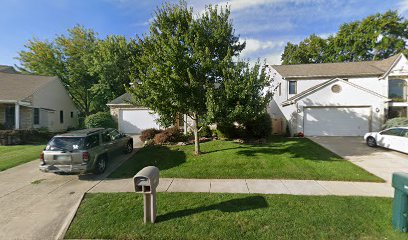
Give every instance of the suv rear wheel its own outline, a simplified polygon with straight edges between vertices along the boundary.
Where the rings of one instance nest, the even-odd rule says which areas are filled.
[[[107,164],[107,160],[106,156],[100,156],[95,164],[95,173],[97,174],[101,174],[106,170]]]

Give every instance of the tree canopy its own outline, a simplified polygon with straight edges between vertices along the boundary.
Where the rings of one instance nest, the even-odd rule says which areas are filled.
[[[69,94],[80,111],[81,115],[86,116],[96,112],[106,110],[106,103],[124,93],[126,88],[123,86],[129,84],[129,78],[130,58],[133,54],[133,44],[121,36],[109,36],[105,39],[98,39],[97,34],[93,30],[85,28],[81,26],[77,26],[68,30],[68,34],[58,36],[52,41],[43,41],[36,39],[30,40],[25,46],[26,50],[20,51],[18,59],[23,67],[19,68],[24,72],[36,74],[57,76],[61,79]]]
[[[348,23],[342,24],[337,33],[326,38],[319,37],[314,34],[311,35],[298,44],[288,43],[287,44],[282,55],[282,64],[320,63],[331,62],[347,62],[360,61],[379,60],[384,59],[401,52],[408,53],[407,47],[408,35],[408,21],[398,15],[397,11],[388,11],[383,14],[378,13],[367,17],[360,21],[356,21]]]
[[[195,150],[196,154],[200,153],[198,137],[199,121],[204,119],[213,122],[222,121],[220,111],[228,112],[223,106],[240,106],[237,101],[233,105],[233,100],[239,100],[241,97],[233,98],[241,93],[244,99],[247,90],[257,93],[258,87],[254,82],[253,73],[259,74],[259,67],[251,72],[247,65],[234,61],[245,47],[245,43],[239,43],[239,37],[235,35],[230,16],[230,9],[216,6],[208,6],[202,14],[193,17],[193,9],[188,7],[184,1],[177,4],[164,3],[162,7],[158,8],[154,19],[147,34],[137,39],[140,54],[135,56],[134,65],[138,73],[133,76],[134,87],[128,89],[134,96],[136,101],[158,113],[162,123],[169,126],[178,114],[187,114],[194,122],[192,127],[195,137]],[[253,101],[263,101],[263,95],[253,96]],[[221,105],[221,100],[231,100],[228,104]],[[228,92],[231,96],[221,97]],[[238,87],[233,89],[234,83]],[[246,105],[243,101],[241,106]]]

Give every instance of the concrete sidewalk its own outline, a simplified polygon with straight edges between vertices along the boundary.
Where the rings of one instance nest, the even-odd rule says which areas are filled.
[[[393,197],[393,189],[389,183],[350,182],[332,181],[298,180],[279,180],[257,179],[195,179],[161,178],[158,188],[158,192],[197,192],[220,193],[248,193],[271,194],[309,195],[327,195],[350,196],[368,196]],[[100,192],[134,192],[133,179],[123,179],[111,180],[107,179],[102,181],[92,188],[89,192],[93,193]]]

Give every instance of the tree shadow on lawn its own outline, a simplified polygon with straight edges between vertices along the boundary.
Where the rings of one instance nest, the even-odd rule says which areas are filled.
[[[304,160],[321,161],[343,161],[343,159],[339,156],[320,146],[319,146],[308,139],[292,139],[276,138],[272,138],[270,143],[255,145],[251,145],[244,150],[239,150],[236,154],[243,155],[250,157],[253,157],[259,154],[272,155],[278,155],[289,154],[291,158],[303,158]]]
[[[177,149],[172,149],[168,147],[164,146],[152,146],[150,147],[144,147],[132,157],[123,164],[111,174],[108,178],[126,178],[133,177],[136,173],[142,169],[147,166],[156,166],[160,171],[176,167],[186,162],[186,155],[184,152]]]
[[[178,211],[172,212],[157,216],[156,222],[162,222],[170,220],[189,216],[207,211],[216,210],[228,213],[245,211],[259,209],[268,207],[268,204],[265,198],[261,196],[251,196],[247,197],[238,199],[234,199],[226,201],[220,203],[207,206],[199,207],[191,209],[180,210]]]

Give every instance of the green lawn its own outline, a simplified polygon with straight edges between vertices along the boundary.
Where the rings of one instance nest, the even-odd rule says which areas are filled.
[[[143,198],[141,194],[129,193],[99,193],[86,195],[65,237],[75,239],[79,238],[118,239],[407,239],[407,235],[393,230],[391,223],[392,198],[361,197],[313,196],[271,195],[220,194],[198,193],[159,193],[157,198],[158,216],[155,224],[143,225]]]
[[[14,146],[0,146],[0,171],[3,171],[10,168],[39,158],[40,156],[41,151],[44,149],[44,145],[18,145]]]
[[[203,154],[197,157],[193,153],[194,146],[156,146],[143,148],[109,176],[113,178],[124,178],[131,177],[145,166],[153,165],[159,167],[161,177],[188,178],[196,178],[241,179],[245,178],[270,179],[303,179],[326,180],[355,181],[374,181],[379,182],[383,180],[369,173],[355,165],[343,159],[317,144],[306,138],[294,139],[280,138],[276,137],[271,139],[267,144],[259,145],[249,145],[236,143],[229,141],[213,141],[200,144]]]

